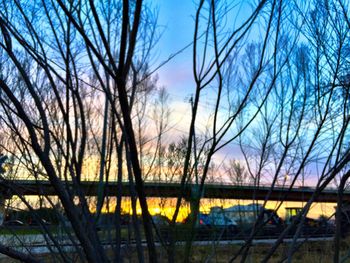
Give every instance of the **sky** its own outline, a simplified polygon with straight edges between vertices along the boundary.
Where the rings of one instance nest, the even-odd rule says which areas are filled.
[[[159,78],[158,85],[166,88],[170,98],[171,120],[169,125],[173,127],[172,136],[174,137],[185,136],[188,132],[190,117],[189,119],[191,109],[189,101],[195,90],[195,85],[192,68],[192,54],[193,52],[191,44],[193,39],[194,25],[194,16],[196,12],[196,5],[195,1],[184,0],[174,1],[160,1],[151,1],[152,5],[156,7],[159,15],[158,20],[159,28],[162,33],[161,37],[155,47],[155,51],[153,67],[156,67],[173,55],[189,45],[191,45],[185,49],[160,68],[157,72]],[[233,142],[215,155],[213,159],[217,163],[230,159],[234,159],[244,161],[243,156],[236,142]],[[236,16],[227,23],[234,26],[245,20],[251,13],[247,3],[240,6],[235,6],[235,11],[231,11]],[[254,29],[249,40],[257,40],[261,38],[260,32],[256,29]],[[198,121],[204,127],[208,119],[200,114]],[[201,112],[205,112],[206,103],[208,103],[205,98],[200,104]]]
[[[169,95],[170,101],[171,116],[170,125],[173,128],[171,132],[170,140],[177,140],[178,137],[188,135],[191,108],[189,100],[195,91],[195,84],[193,74],[193,48],[192,44],[194,31],[194,23],[197,5],[197,1],[186,0],[172,1],[152,1],[159,14],[158,21],[159,27],[162,34],[154,50],[155,54],[155,68],[175,53],[182,51],[161,67],[157,72],[159,78],[158,82],[159,86],[165,87]],[[216,154],[213,159],[216,164],[221,164],[228,159],[245,160],[237,143],[231,143]],[[202,114],[198,114],[197,123],[204,128],[207,124],[209,117]],[[211,103],[208,98],[203,98],[199,105],[201,112],[206,112],[207,103]],[[246,12],[242,11],[242,6],[239,6],[238,18],[243,20],[251,12]],[[233,19],[229,23],[236,23],[237,21]]]
[[[158,21],[162,35],[155,48],[155,62],[156,67],[167,59],[172,55],[182,50],[181,52],[160,68],[157,72],[159,78],[158,82],[160,86],[164,86],[170,97],[171,119],[170,124],[173,128],[172,133],[175,137],[188,135],[190,119],[189,117],[191,109],[189,100],[195,91],[195,84],[193,74],[193,48],[192,44],[194,31],[194,23],[197,5],[197,1],[186,0],[172,1],[159,1],[153,2],[159,13]],[[237,143],[231,143],[216,154],[213,159],[216,163],[220,164],[224,161],[230,159],[237,159],[243,161],[244,159]],[[228,23],[233,25],[242,22],[252,11],[242,4],[241,6],[235,6],[236,12],[232,11],[233,19]],[[212,107],[213,103],[209,98],[203,98],[199,105],[201,111],[206,113],[208,104]],[[202,114],[198,114],[197,122],[204,128],[207,124],[209,117]]]
[[[158,4],[159,12],[159,23],[162,36],[157,46],[157,50],[159,54],[158,61],[164,61],[172,54],[174,54],[192,42],[193,38],[194,23],[195,5],[192,1],[182,1],[162,1]],[[180,96],[177,98],[181,99],[181,96],[185,96],[194,91],[194,84],[192,74],[192,47],[188,47],[187,49],[173,58],[171,62],[162,67],[158,72],[159,76],[159,82],[163,85],[167,87],[168,92],[172,95]]]
[[[175,127],[175,132],[178,136],[185,135],[188,130],[189,119],[186,117],[190,107],[189,99],[193,93],[195,85],[192,72],[192,46],[194,22],[193,14],[195,14],[195,4],[191,1],[181,0],[179,1],[158,1],[156,7],[159,11],[158,21],[162,35],[156,46],[156,61],[155,65],[159,65],[165,61],[171,56],[182,50],[183,50],[157,71],[157,74],[159,78],[158,82],[160,86],[165,87],[170,99],[171,117],[171,125]],[[188,47],[184,49],[187,45]]]

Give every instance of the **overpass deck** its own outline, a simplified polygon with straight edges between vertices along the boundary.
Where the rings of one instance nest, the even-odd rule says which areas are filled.
[[[255,200],[264,200],[270,190],[270,186],[235,185],[221,184],[215,184],[211,183],[206,185],[202,196],[203,198],[232,199]],[[9,183],[0,182],[0,190],[5,198],[9,198],[15,195],[29,195],[27,196],[44,195],[52,196],[56,195],[56,191],[49,181],[41,180],[42,181],[26,180],[16,180]],[[308,201],[316,189],[309,187],[299,187],[289,190],[289,186],[282,187],[277,185],[271,192],[269,200],[282,201],[282,200],[291,201]],[[147,197],[164,197],[169,198],[178,197],[180,189],[180,183],[150,182],[145,182],[144,187]],[[328,202],[332,203],[337,201],[337,189],[324,189],[321,193],[315,200],[317,202]],[[96,196],[98,191],[98,181],[84,181],[80,184],[82,190],[86,196]],[[106,196],[116,196],[118,189],[118,184],[115,182],[109,182],[105,187],[104,191]],[[183,192],[184,198],[188,200],[191,198],[191,193],[197,189],[196,185],[192,184],[187,184]],[[122,196],[130,196],[130,186],[128,182],[123,182],[121,188]],[[344,196],[344,201],[350,201],[350,191],[345,191]],[[72,182],[66,182],[67,186],[74,191]]]

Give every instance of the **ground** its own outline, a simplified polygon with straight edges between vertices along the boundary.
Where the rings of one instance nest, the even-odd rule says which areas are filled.
[[[333,261],[333,244],[331,240],[325,241],[314,241],[305,243],[293,257],[293,263],[327,263]],[[193,253],[191,258],[191,262],[216,262],[214,263],[228,262],[234,254],[240,247],[240,245],[234,244],[221,244],[217,246],[210,244],[195,245],[193,249]],[[257,244],[252,247],[245,262],[250,263],[260,262],[263,257],[267,254],[272,244]],[[281,245],[273,257],[268,262],[274,263],[281,262],[282,257],[288,252],[288,243],[286,243]],[[341,252],[343,256],[350,252],[350,237],[341,242]],[[137,262],[137,255],[135,250],[129,255],[127,255],[124,262]],[[176,252],[177,258],[176,262],[182,262],[184,251],[183,247],[178,247]],[[166,252],[164,250],[158,249],[160,263],[167,262]],[[0,259],[0,263],[5,263],[20,262],[18,261],[5,258]],[[52,262],[49,255],[43,255],[40,257],[45,262]],[[344,261],[345,262],[350,262],[350,258]],[[239,262],[238,258],[235,262]],[[147,260],[147,255],[144,256]]]

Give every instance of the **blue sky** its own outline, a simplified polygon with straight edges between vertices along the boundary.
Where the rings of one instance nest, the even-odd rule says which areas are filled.
[[[182,49],[187,45],[190,44],[193,39],[194,24],[195,4],[191,1],[181,0],[179,1],[161,1],[156,5],[159,9],[159,23],[162,36],[156,47],[158,62],[159,63],[167,59],[170,55],[175,53]],[[194,84],[192,74],[192,48],[191,46],[175,57],[167,64],[162,67],[158,72],[160,84],[165,86],[174,99],[184,100],[181,96],[185,97],[192,93],[194,88]]]
[[[192,60],[193,48],[190,46],[177,55],[169,62],[160,68],[157,73],[159,78],[158,84],[165,87],[170,96],[171,119],[170,124],[173,128],[169,141],[174,141],[181,136],[187,136],[189,126],[190,106],[189,99],[195,90],[195,85],[192,68]],[[156,54],[155,56],[156,62],[154,68],[164,61],[171,55],[177,52],[192,43],[194,30],[194,17],[196,13],[196,3],[190,0],[181,0],[179,1],[164,1],[152,2],[159,12],[158,22],[162,35],[154,50]],[[227,160],[232,158],[244,160],[237,144],[234,143],[229,145],[212,158],[217,164],[221,164],[223,160]],[[201,113],[198,117],[198,122],[205,124],[208,120],[207,116],[202,116]],[[203,98],[204,99],[200,104],[200,109],[202,112],[206,111],[205,107],[207,98]],[[247,14],[238,16],[241,17]]]
[[[152,1],[152,5],[158,8],[159,13],[158,22],[162,35],[154,50],[156,62],[152,64],[152,68],[154,68],[164,61],[171,55],[179,51],[192,42],[194,29],[194,18],[196,10],[196,3],[190,0],[167,0],[165,1]],[[179,135],[186,135],[188,131],[190,108],[189,99],[195,90],[195,84],[193,79],[192,64],[192,46],[190,46],[157,71],[159,78],[158,84],[165,87],[170,96],[170,106],[172,113],[170,125],[174,127],[175,132]],[[228,26],[235,28],[251,14],[251,9],[246,1],[241,5],[233,8],[229,17]],[[216,155],[214,159],[217,163],[232,158],[243,160],[243,157],[237,143],[234,142],[224,148]],[[247,40],[259,41],[263,36],[259,30],[259,26],[255,26]],[[206,98],[200,103],[201,111],[205,112]],[[199,121],[208,117],[199,115]],[[170,140],[176,140],[176,138],[170,138]]]
[[[198,1],[188,0],[167,0],[165,1],[159,0],[151,3],[158,9],[159,13],[158,21],[162,35],[155,49],[156,53],[157,62],[160,63],[165,60],[171,55],[177,52],[193,42],[194,20]],[[162,67],[158,72],[160,83],[167,87],[168,92],[172,95],[179,96],[179,95],[188,96],[193,93],[194,87],[192,68],[192,56],[193,52],[192,45],[172,59],[169,63]],[[239,24],[247,18],[251,13],[251,7],[248,2],[243,2],[236,6],[230,6],[231,9],[228,16],[231,20],[226,22],[228,27],[234,27],[237,23]],[[258,38],[258,32],[253,32],[253,38]]]

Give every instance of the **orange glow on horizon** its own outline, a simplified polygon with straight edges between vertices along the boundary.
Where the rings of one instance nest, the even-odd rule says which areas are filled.
[[[162,215],[172,219],[175,210],[176,200],[175,198],[148,198],[148,209],[151,215]],[[228,208],[235,205],[247,205],[254,202],[251,200],[232,200],[210,199],[202,199],[200,206],[200,212],[205,213],[209,213],[212,207],[217,206],[224,208]],[[314,203],[311,208],[307,216],[315,219],[321,216],[330,216],[334,213],[336,204],[332,203]],[[286,218],[286,208],[294,207],[298,207],[302,208],[306,203],[298,202],[285,201],[276,212],[282,218]],[[187,217],[190,212],[190,204],[187,202],[183,202],[180,208],[179,214],[176,221],[181,222]],[[122,203],[122,214],[132,214],[131,198],[123,198]],[[113,213],[115,208],[115,199],[110,198],[109,210],[106,205],[102,209],[102,213]],[[279,206],[280,202],[276,201],[268,201],[265,207],[268,209],[275,209]],[[138,202],[136,211],[139,216],[142,212],[142,210]],[[95,207],[93,203],[90,208],[91,212],[95,212]],[[263,204],[262,200],[257,203]]]

